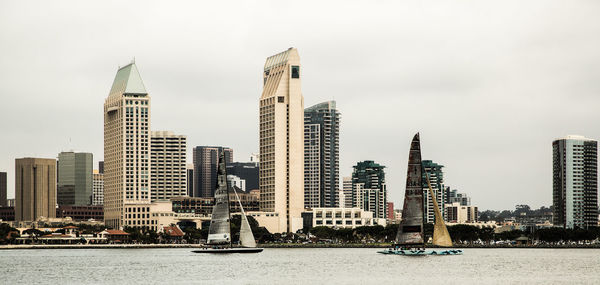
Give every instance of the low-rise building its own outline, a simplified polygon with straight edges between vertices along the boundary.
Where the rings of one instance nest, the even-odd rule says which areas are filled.
[[[372,226],[377,225],[386,226],[387,224],[386,219],[373,217],[373,212],[362,210],[364,209],[356,208],[314,208],[303,213],[304,225],[311,227],[322,226],[342,228],[354,228],[362,226]]]
[[[76,206],[60,205],[56,210],[56,218],[62,218],[71,217],[73,221],[84,221],[92,219],[99,221],[104,221],[104,211],[102,205],[90,206]]]
[[[455,203],[445,205],[447,217],[448,222],[453,223],[457,223],[461,224],[466,223],[473,223],[478,221],[478,211],[477,207],[473,206],[464,206],[459,202],[453,202]]]

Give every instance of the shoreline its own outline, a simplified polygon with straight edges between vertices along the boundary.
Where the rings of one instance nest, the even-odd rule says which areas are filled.
[[[0,250],[23,249],[143,249],[166,248],[204,248],[199,244],[63,244],[65,245],[58,244],[54,245],[50,244],[37,244],[33,245],[29,244],[27,245],[0,245]],[[259,244],[258,247],[267,248],[283,248],[287,249],[302,248],[389,248],[391,244]],[[579,248],[600,249],[600,244],[594,245],[455,245],[450,248],[463,249],[473,248],[478,249],[512,248],[519,249],[529,248],[550,249],[572,249]],[[425,246],[428,248],[441,248],[436,246]]]

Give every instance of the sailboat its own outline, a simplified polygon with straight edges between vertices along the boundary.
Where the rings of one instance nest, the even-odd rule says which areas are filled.
[[[224,152],[222,150],[219,155],[219,161],[217,171],[217,187],[215,193],[215,201],[212,213],[207,241],[204,248],[200,250],[194,250],[195,253],[255,253],[262,252],[264,248],[257,248],[255,239],[239,198],[234,188],[234,192],[240,206],[241,212],[240,247],[234,247],[232,243],[231,234],[231,219],[229,195],[229,188],[227,180]]]
[[[407,173],[405,196],[403,207],[402,218],[398,228],[398,232],[396,238],[396,247],[377,252],[384,254],[391,254],[415,256],[428,255],[457,255],[462,254],[462,250],[426,250],[423,230],[424,220],[424,197],[422,183],[423,185],[423,169],[421,161],[421,153],[419,132],[413,138],[410,149]],[[429,179],[429,175],[425,173],[425,179],[427,183],[433,204],[435,219],[433,238],[433,244],[442,247],[452,247],[452,241],[445,224],[437,203],[435,194],[431,186]]]

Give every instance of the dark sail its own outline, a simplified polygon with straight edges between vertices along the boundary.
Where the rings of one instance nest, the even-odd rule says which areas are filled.
[[[215,200],[211,218],[207,242],[207,244],[213,245],[226,244],[230,244],[231,240],[230,229],[230,220],[229,199],[225,161],[223,151],[221,151],[219,155],[219,161],[217,171],[217,183],[215,193]]]
[[[419,133],[416,133],[412,141],[409,156],[406,185],[405,196],[402,214],[402,219],[400,223],[396,239],[397,244],[405,246],[424,245],[423,222],[423,202],[422,169]]]

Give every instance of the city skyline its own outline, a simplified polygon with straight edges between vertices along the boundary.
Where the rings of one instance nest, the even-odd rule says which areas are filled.
[[[320,17],[335,10],[332,3],[307,18],[323,28],[325,34],[339,31],[336,41],[310,35],[299,15],[309,15],[304,6],[294,7],[306,13],[293,14],[281,8],[270,8],[274,18],[261,20],[241,19],[249,24],[240,35],[236,26],[201,28],[215,19],[209,16],[196,22],[192,12],[183,11],[180,22],[165,16],[154,21],[140,21],[154,6],[142,7],[124,4],[123,13],[131,13],[130,28],[114,31],[122,15],[110,16],[110,7],[98,7],[81,26],[65,26],[57,19],[75,17],[77,8],[41,3],[40,22],[27,23],[8,12],[11,5],[0,11],[0,36],[5,52],[1,58],[0,74],[6,81],[0,88],[3,103],[0,112],[3,130],[11,140],[4,142],[0,155],[0,170],[8,173],[8,198],[14,198],[14,159],[21,157],[54,157],[61,151],[73,150],[94,153],[95,161],[102,160],[102,105],[116,69],[136,56],[153,99],[153,129],[170,129],[188,136],[188,145],[228,145],[242,158],[258,151],[258,113],[256,99],[263,85],[259,73],[266,57],[292,45],[302,51],[305,107],[334,98],[345,118],[340,131],[340,177],[349,176],[356,161],[375,160],[386,166],[386,180],[390,201],[402,205],[408,144],[411,134],[418,130],[422,133],[423,157],[444,165],[446,183],[468,194],[481,209],[512,209],[517,204],[528,204],[537,207],[552,204],[552,151],[548,143],[557,138],[573,134],[599,139],[600,131],[594,124],[599,115],[590,107],[598,103],[598,84],[593,76],[598,68],[600,57],[593,52],[600,45],[588,36],[600,26],[592,13],[598,4],[560,6],[557,2],[534,6],[545,11],[545,16],[530,20],[526,3],[510,3],[499,6],[457,6],[455,16],[423,11],[412,17],[403,10],[411,4],[400,5],[378,17],[362,14],[368,25],[353,20],[357,7],[347,4],[348,15],[341,15],[337,25]],[[230,110],[223,126],[227,131],[214,127],[197,128],[197,122],[212,119],[218,110]],[[203,39],[194,40],[169,31],[187,27],[187,32],[200,31],[216,43],[203,46]],[[257,30],[275,19],[286,20],[280,27],[273,27],[281,36],[276,40],[269,40],[270,32]],[[119,42],[131,35],[134,30],[141,30],[140,45],[124,47]],[[59,29],[64,37],[35,37],[25,29],[38,29],[41,34]],[[20,121],[10,120],[27,110],[33,119]],[[163,44],[161,36],[178,43],[176,48]],[[40,54],[27,46],[44,46],[46,53]],[[30,84],[19,76],[25,73],[38,84]],[[489,9],[498,9],[491,17],[483,17]],[[421,121],[413,120],[416,110],[424,117]],[[90,32],[97,36],[93,41],[82,35]],[[241,10],[233,10],[232,19],[243,14]],[[461,15],[467,18],[464,22],[450,20]],[[407,28],[416,25],[420,26],[418,34]],[[371,130],[369,121],[379,122]],[[252,38],[269,39],[259,43]],[[514,167],[515,160],[525,168]],[[489,183],[496,176],[504,179]],[[158,36],[147,36],[150,30]],[[188,147],[188,162],[192,150]],[[383,8],[374,4],[371,9]]]

